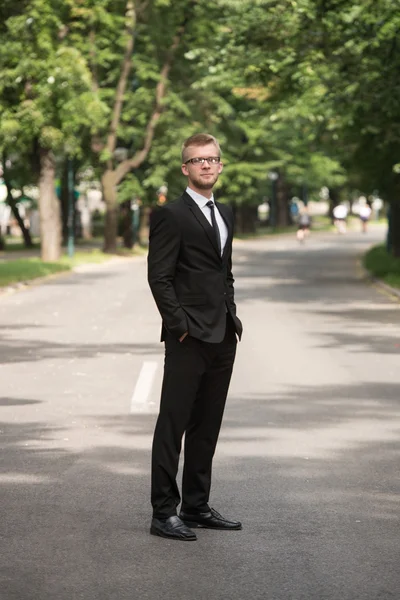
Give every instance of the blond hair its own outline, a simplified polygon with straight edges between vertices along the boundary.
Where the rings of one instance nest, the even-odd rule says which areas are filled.
[[[217,147],[219,156],[221,152],[219,143],[215,137],[209,134],[205,133],[199,133],[191,136],[185,140],[182,146],[182,152],[181,150],[183,164],[188,158],[188,154],[187,150],[189,147],[196,146],[198,147],[210,144],[214,144]]]

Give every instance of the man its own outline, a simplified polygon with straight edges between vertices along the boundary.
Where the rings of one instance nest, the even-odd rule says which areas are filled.
[[[165,342],[165,363],[159,415],[154,434],[152,454],[152,487],[151,496],[153,515],[150,532],[154,535],[186,541],[197,540],[193,528],[202,527],[216,529],[241,529],[240,522],[227,520],[209,506],[212,462],[220,429],[236,351],[236,334],[240,340],[242,325],[236,314],[231,263],[233,224],[232,212],[227,206],[214,202],[212,190],[223,168],[220,158],[220,148],[216,138],[207,134],[196,134],[184,142],[182,150],[182,171],[188,180],[188,186],[177,202],[163,206],[154,212],[151,218],[148,261],[148,278],[150,287],[162,318],[161,340]],[[185,432],[185,438],[181,509],[178,517],[177,508],[181,500],[176,480],[182,437]]]

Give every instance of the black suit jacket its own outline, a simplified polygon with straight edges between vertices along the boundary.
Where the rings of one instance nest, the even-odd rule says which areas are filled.
[[[214,230],[194,200],[185,192],[177,201],[155,210],[151,215],[148,260],[148,281],[163,322],[161,340],[165,339],[166,330],[179,339],[187,330],[191,336],[207,342],[217,343],[223,340],[225,332],[227,310],[231,315],[240,339],[242,332],[242,325],[236,314],[231,260],[233,231],[233,214],[228,206],[218,203],[216,205],[228,228],[228,236],[222,257],[219,253]]]

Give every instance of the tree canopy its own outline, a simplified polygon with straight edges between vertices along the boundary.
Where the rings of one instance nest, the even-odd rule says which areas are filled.
[[[41,184],[41,212],[59,219],[51,190],[57,171],[65,158],[75,157],[76,169],[91,166],[101,182],[107,209],[105,249],[114,252],[116,245],[118,204],[139,194],[144,201],[154,201],[156,189],[167,183],[170,197],[178,194],[182,185],[180,174],[180,145],[184,138],[198,131],[209,131],[221,141],[225,166],[218,194],[223,201],[249,205],[259,202],[269,188],[268,171],[277,171],[282,191],[288,196],[305,187],[314,195],[323,185],[336,190],[356,190],[370,196],[376,189],[391,205],[395,216],[400,210],[400,109],[398,104],[400,57],[399,43],[400,15],[397,4],[391,0],[94,0],[27,0],[17,3],[5,0],[0,8],[2,44],[0,48],[0,146],[3,153],[15,155],[25,177]]]

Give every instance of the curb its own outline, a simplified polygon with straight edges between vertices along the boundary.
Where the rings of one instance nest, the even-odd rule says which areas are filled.
[[[398,290],[390,286],[381,280],[380,280],[369,274],[371,281],[376,285],[380,287],[388,293],[393,296],[397,299],[400,300],[400,290]]]
[[[364,266],[360,265],[365,279],[369,280],[369,282],[375,285],[380,288],[393,297],[397,300],[400,300],[400,290],[392,287],[370,273]]]

